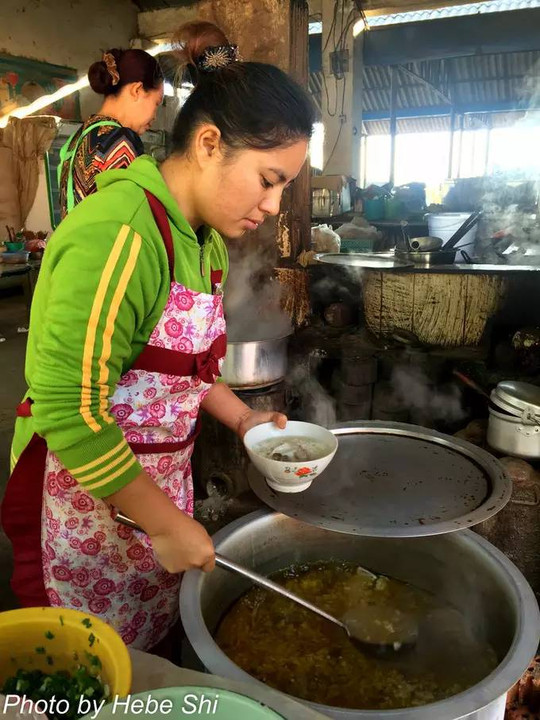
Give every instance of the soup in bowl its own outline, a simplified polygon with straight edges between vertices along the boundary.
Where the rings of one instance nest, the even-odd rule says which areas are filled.
[[[329,465],[337,450],[338,444],[337,437],[325,428],[314,424],[298,421],[288,421],[286,429],[280,429],[273,423],[264,423],[249,430],[244,437],[244,444],[251,461],[263,476],[270,487],[279,492],[300,492],[306,490],[317,476]]]

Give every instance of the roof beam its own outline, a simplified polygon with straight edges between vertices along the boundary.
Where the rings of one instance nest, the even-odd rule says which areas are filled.
[[[398,65],[399,70],[406,75],[418,81],[418,82],[426,87],[441,99],[448,104],[452,105],[452,100],[448,97],[439,89],[423,77],[415,72],[409,69],[402,65]]]

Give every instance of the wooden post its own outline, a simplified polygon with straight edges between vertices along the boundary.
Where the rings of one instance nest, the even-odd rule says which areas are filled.
[[[284,208],[288,206],[290,235],[290,252],[289,257],[294,260],[303,250],[309,250],[310,244],[311,202],[310,171],[309,158],[284,201]],[[290,19],[290,44],[289,63],[290,73],[302,86],[307,87],[308,79],[308,4],[303,0],[290,0],[290,7],[289,11]]]
[[[244,59],[272,63],[292,75],[302,86],[307,87],[308,77],[308,5],[306,0],[254,0],[248,4],[241,0],[200,0],[199,7],[211,7],[213,19],[239,46]],[[305,165],[291,189],[284,194],[279,218],[266,221],[266,227],[253,234],[256,243],[266,245],[273,234],[277,255],[281,260],[295,260],[303,249],[309,249],[311,209],[309,162]]]

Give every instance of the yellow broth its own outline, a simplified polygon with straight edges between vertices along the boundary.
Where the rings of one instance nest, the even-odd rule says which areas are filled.
[[[418,706],[441,700],[464,690],[478,682],[496,667],[497,660],[492,648],[473,637],[463,616],[427,593],[395,580],[380,577],[376,582],[349,564],[323,563],[314,566],[293,567],[273,576],[276,581],[340,619],[367,606],[371,614],[379,607],[386,623],[393,613],[411,615],[418,621],[419,635],[414,649],[381,657],[355,647],[340,628],[280,596],[258,588],[252,588],[236,602],[222,620],[215,637],[217,643],[230,659],[248,673],[274,688],[296,697],[331,706],[355,709],[391,709]]]

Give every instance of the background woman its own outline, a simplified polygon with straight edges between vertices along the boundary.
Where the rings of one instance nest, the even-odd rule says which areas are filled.
[[[136,158],[145,152],[140,136],[150,128],[163,98],[163,74],[156,59],[141,49],[112,49],[105,53],[101,61],[93,63],[88,72],[90,86],[95,92],[104,96],[104,101],[98,113],[89,117],[83,125],[67,142],[62,149],[59,175],[61,212],[63,217],[82,199],[96,191],[96,175],[106,170],[126,168]]]

